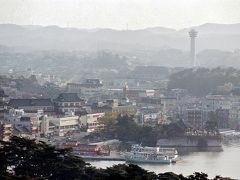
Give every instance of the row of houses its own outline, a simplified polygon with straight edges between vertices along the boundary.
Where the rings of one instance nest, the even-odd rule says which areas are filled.
[[[8,104],[7,106],[10,110],[10,108],[18,109],[22,109],[26,112],[31,113],[35,113],[39,110],[43,110],[44,114],[51,115],[62,115],[68,113],[73,112],[78,115],[84,114],[88,113],[85,111],[88,110],[88,112],[97,113],[109,112],[124,113],[132,113],[136,111],[136,104],[130,102],[126,100],[123,100],[119,102],[117,99],[110,99],[105,101],[93,103],[91,104],[86,104],[84,100],[78,97],[78,95],[74,93],[61,93],[57,98],[52,101],[51,99],[11,99]]]
[[[198,128],[204,128],[206,122],[209,121],[216,121],[218,124],[218,128],[222,129],[229,128],[233,128],[235,129],[239,127],[240,119],[240,100],[237,96],[233,96],[213,95],[209,95],[204,98],[201,99],[199,104],[193,103],[186,108],[183,113],[185,114],[184,119],[190,124]]]
[[[11,125],[12,132],[13,134],[28,135],[35,137],[64,136],[70,133],[78,132],[82,131],[91,132],[104,128],[104,125],[98,122],[98,119],[104,116],[106,112],[123,113],[130,113],[134,114],[136,110],[136,105],[131,103],[126,100],[118,102],[117,100],[108,100],[94,104],[87,104],[86,101],[79,97],[77,93],[60,93],[58,97],[52,100],[50,99],[11,99],[5,103],[3,110],[3,124]],[[9,139],[5,137],[8,134],[5,133],[4,138]]]
[[[10,139],[6,137],[10,135],[4,128],[10,127],[9,132],[10,130],[11,134],[24,136],[39,137],[65,136],[69,134],[82,131],[91,132],[98,131],[104,127],[98,120],[105,115],[104,113],[100,113],[88,114],[80,116],[73,113],[75,112],[70,112],[60,116],[51,115],[49,116],[43,113],[43,111],[39,110],[35,113],[27,113],[22,109],[10,109],[4,116],[4,120],[0,122],[3,124],[0,127],[0,135],[1,139]]]
[[[7,105],[9,108],[22,109],[26,112],[28,112],[33,113],[38,111],[39,110],[43,110],[44,113],[49,115],[56,114],[63,114],[67,112],[71,112],[80,113],[85,103],[85,100],[81,99],[76,93],[60,93],[58,97],[52,100],[50,99],[10,99],[8,104]]]
[[[64,136],[68,133],[78,131],[83,128],[87,131],[91,132],[97,130],[103,126],[98,123],[97,119],[104,115],[104,113],[95,113],[87,114],[83,107],[85,104],[85,100],[81,98],[75,93],[63,93],[59,94],[57,98],[53,99],[40,99],[42,98],[34,99],[9,99],[2,89],[0,92],[0,139],[5,140],[9,139],[10,134],[15,134],[37,136],[46,136],[44,137],[53,136]]]

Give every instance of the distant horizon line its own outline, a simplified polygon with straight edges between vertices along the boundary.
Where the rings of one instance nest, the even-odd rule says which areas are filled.
[[[105,27],[88,28],[84,28],[69,26],[63,26],[55,24],[49,25],[31,24],[25,24],[7,23],[0,23],[0,25],[12,25],[25,27],[29,26],[36,27],[44,27],[42,28],[51,27],[56,27],[64,29],[70,29],[87,30],[107,30],[124,31],[137,31],[151,29],[158,28],[162,28],[168,30],[177,31],[175,32],[180,31],[188,29],[192,29],[206,25],[240,25],[240,21],[239,23],[213,23],[207,22],[209,23],[205,23],[197,25],[181,28],[177,29],[163,26],[151,26],[142,28],[130,29],[127,26],[126,29],[121,29]]]

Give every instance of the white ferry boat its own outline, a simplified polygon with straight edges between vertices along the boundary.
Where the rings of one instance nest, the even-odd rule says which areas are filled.
[[[126,152],[124,156],[126,161],[126,162],[135,163],[151,163],[168,164],[176,162],[177,156],[178,158],[178,153],[176,149],[174,148],[169,148],[151,147],[144,147],[140,145],[133,145],[131,150],[130,152]]]

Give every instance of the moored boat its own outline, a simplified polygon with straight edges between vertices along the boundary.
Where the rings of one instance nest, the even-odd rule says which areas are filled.
[[[130,152],[126,152],[124,155],[126,162],[135,163],[152,163],[165,164],[175,163],[178,156],[177,150],[174,148],[169,148],[151,147],[144,147],[140,145],[133,145],[131,150]]]
[[[88,157],[105,156],[110,156],[110,149],[106,150],[102,149],[104,148],[98,145],[84,144],[80,144],[79,142],[75,141],[73,142],[67,142],[60,144],[59,148],[64,149],[72,149],[73,153],[82,157]]]

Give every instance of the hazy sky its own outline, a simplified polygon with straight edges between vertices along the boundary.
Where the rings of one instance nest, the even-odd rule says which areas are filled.
[[[178,29],[210,22],[215,23],[240,23],[240,0],[0,0],[0,23],[30,24],[37,25],[54,25],[83,28],[96,28],[98,27],[105,28],[126,29],[127,25],[129,29],[136,29],[157,26],[163,26]]]

